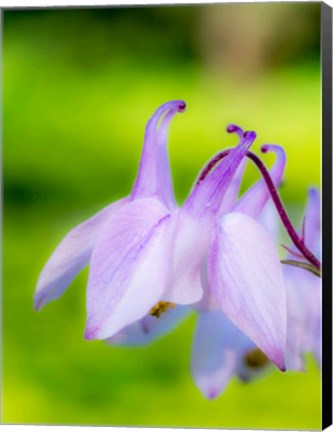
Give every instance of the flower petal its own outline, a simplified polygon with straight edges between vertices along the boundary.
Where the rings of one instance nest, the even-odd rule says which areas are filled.
[[[93,250],[91,261],[87,293],[87,305],[88,319],[85,334],[86,339],[104,339],[112,336],[124,327],[145,316],[154,305],[160,300],[166,285],[168,273],[169,249],[166,245],[166,236],[169,218],[168,210],[159,200],[147,198],[134,201],[121,209],[110,219],[101,232]]]
[[[201,265],[210,244],[213,225],[211,218],[207,217],[198,218],[194,218],[185,211],[179,209],[178,213],[173,214],[172,226],[173,232],[172,236],[173,242],[172,246],[173,252],[172,256],[171,279],[170,285],[168,290],[165,294],[165,300],[173,303],[182,304],[192,304],[200,300],[203,294],[201,279]]]
[[[212,399],[218,396],[224,390],[230,379],[236,370],[241,359],[244,354],[253,344],[250,340],[231,323],[221,311],[215,311],[211,312],[203,312],[199,313],[197,327],[193,346],[191,362],[191,370],[196,384],[206,398]]]
[[[220,207],[223,199],[240,164],[245,156],[247,151],[253,143],[256,137],[255,132],[245,132],[243,138],[239,143],[203,181],[197,184],[189,196],[184,205],[184,207],[188,212],[194,216],[199,217],[206,213],[215,214]]]
[[[113,345],[120,345],[127,346],[148,344],[160,337],[163,336],[171,331],[187,317],[190,311],[188,307],[182,306],[177,306],[167,310],[158,317],[148,315],[124,328],[110,338],[105,341]]]
[[[214,239],[209,254],[208,269],[212,290],[222,310],[230,320],[254,342],[281,370],[285,369],[283,354],[286,341],[286,295],[281,266],[275,246],[268,234],[256,221],[245,215],[238,213],[230,213],[220,219]]]
[[[34,308],[38,310],[52,300],[61,296],[80,270],[84,268],[89,261],[94,243],[100,230],[111,215],[119,209],[127,202],[127,197],[114,203],[105,208],[89,219],[79,225],[69,232],[61,242],[53,253],[43,269],[38,280],[37,286],[34,297]]]
[[[209,247],[214,226],[215,215],[219,208],[222,200],[247,150],[253,142],[256,136],[254,132],[246,132],[243,139],[207,177],[202,182],[197,184],[182,208],[178,212],[174,213],[172,222],[173,230],[173,263],[170,288],[166,294],[165,300],[180,304],[191,304],[199,301],[203,295],[203,291],[200,279],[203,261]]]
[[[308,200],[305,219],[305,242],[308,248],[317,256],[321,256],[321,237],[320,204],[320,195],[319,191],[315,188],[310,188],[308,194]]]
[[[283,268],[287,287],[288,325],[286,360],[288,369],[297,369],[304,370],[303,354],[310,352],[318,352],[318,329],[320,329],[321,315],[322,306],[321,301],[321,279],[315,275],[297,267],[286,266]],[[319,336],[319,341],[321,344],[321,339]]]
[[[270,193],[264,180],[260,180],[245,193],[233,209],[232,211],[246,214],[256,219],[259,215],[270,197]],[[286,163],[286,155],[284,149],[277,145],[268,145],[268,144],[262,147],[263,152],[271,151],[275,152],[277,156],[277,159],[273,167],[270,171],[270,175],[275,185],[279,185],[282,179]]]
[[[233,178],[232,179],[230,184],[223,198],[222,203],[219,210],[219,214],[223,214],[229,212],[236,204],[240,188],[240,185],[243,177],[246,164],[247,160],[242,160]]]
[[[138,198],[157,197],[170,209],[175,208],[175,203],[166,145],[167,143],[167,135],[169,124],[175,113],[184,111],[186,106],[185,102],[180,100],[177,100],[166,103],[158,108],[147,124],[145,133],[144,144],[138,173],[131,195],[131,201]],[[165,113],[165,116],[161,123],[158,129],[158,122]]]

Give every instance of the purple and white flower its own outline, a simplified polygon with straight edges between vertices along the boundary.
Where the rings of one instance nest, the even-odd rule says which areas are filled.
[[[238,133],[239,144],[225,153],[223,158],[214,158],[203,171],[183,205],[179,208],[175,202],[166,144],[169,124],[175,113],[185,111],[184,101],[172,101],[161,106],[147,124],[139,171],[132,191],[129,196],[112,204],[67,234],[45,266],[39,278],[35,296],[35,308],[39,309],[50,301],[62,295],[75,276],[85,265],[90,264],[87,294],[87,323],[85,333],[86,339],[105,339],[114,344],[146,343],[168,331],[188,313],[189,308],[199,311],[198,326],[193,349],[192,368],[196,383],[207,397],[214,397],[222,391],[231,375],[235,373],[245,379],[247,375],[242,363],[250,351],[259,350],[282,371],[286,368],[284,355],[287,333],[287,312],[286,291],[280,258],[274,241],[259,219],[271,192],[262,179],[238,200],[238,192],[244,166],[244,159],[256,137],[255,132],[244,132],[235,125],[229,126],[228,131]],[[273,187],[281,181],[285,163],[285,154],[279,146],[266,145],[261,150],[276,152],[277,160],[269,175]]]

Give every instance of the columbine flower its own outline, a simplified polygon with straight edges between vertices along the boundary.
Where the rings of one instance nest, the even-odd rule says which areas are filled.
[[[125,327],[143,318],[157,306],[158,312],[160,303],[164,309],[170,304],[191,304],[199,300],[203,294],[200,284],[200,271],[201,261],[208,247],[212,233],[214,216],[235,172],[255,137],[254,133],[247,133],[239,143],[209,177],[196,188],[181,209],[174,208],[170,211],[161,202],[151,198],[140,198],[119,210],[103,227],[94,246],[91,260],[87,294],[88,318],[85,336],[89,339],[103,339],[110,338]],[[207,207],[206,199],[212,200]],[[172,191],[171,184],[168,189]]]
[[[254,133],[245,133],[239,144],[225,159],[206,180],[196,187],[182,209],[178,211],[175,206],[165,144],[167,127],[174,113],[185,109],[184,102],[175,101],[164,105],[155,114],[147,125],[144,147],[138,175],[131,195],[126,199],[117,203],[75,229],[65,238],[54,253],[41,274],[35,297],[35,303],[37,308],[61,294],[78,271],[90,260],[90,268],[87,293],[87,309],[88,315],[85,337],[89,339],[104,339],[112,336],[128,325],[146,316],[149,311],[161,301],[189,304],[201,299],[200,272],[201,260],[209,245],[215,215],[219,207],[219,203],[225,194],[235,172],[255,137]],[[157,131],[158,119],[166,113],[161,125]]]
[[[236,130],[241,138],[239,144],[226,155],[222,162],[216,164],[214,160],[199,178],[187,200],[180,209],[175,205],[166,149],[166,136],[169,123],[175,112],[184,110],[185,104],[181,100],[165,104],[157,110],[147,126],[143,151],[137,178],[130,196],[110,206],[69,233],[54,252],[41,274],[35,296],[35,304],[38,308],[62,294],[77,272],[90,260],[90,268],[87,293],[87,309],[88,315],[85,335],[86,339],[100,339],[115,338],[139,325],[139,333],[150,327],[152,318],[146,315],[159,315],[174,305],[192,305],[211,296],[216,305],[235,326],[249,338],[281,369],[285,368],[283,354],[286,335],[286,315],[285,292],[279,258],[273,242],[265,230],[254,218],[264,202],[262,181],[237,204],[233,205],[235,197],[233,190],[237,190],[233,179],[256,136],[254,132],[244,132],[232,126],[230,131]],[[157,121],[165,114],[159,128]]]
[[[189,211],[186,215],[192,224],[206,224],[203,231],[209,239],[202,248],[202,239],[206,239],[199,230],[192,229],[188,236],[189,241],[193,243],[193,251],[197,250],[198,254],[196,262],[194,253],[189,253],[187,265],[178,272],[189,272],[194,281],[191,285],[182,288],[192,290],[196,283],[202,292],[200,301],[192,306],[199,312],[198,324],[193,351],[191,368],[197,385],[206,396],[210,398],[217,396],[223,389],[233,373],[237,373],[243,380],[247,380],[269,363],[267,358],[246,335],[250,326],[243,326],[243,333],[224,315],[215,299],[209,283],[209,276],[207,272],[207,257],[213,237],[215,225],[219,222],[219,214],[225,214],[230,213],[229,217],[243,219],[243,214],[257,219],[269,196],[265,181],[260,181],[254,186],[237,202],[237,197],[244,166],[241,164],[230,182],[221,202],[217,196],[212,198],[212,203],[215,202],[215,210],[211,219],[202,216],[196,219]],[[108,341],[113,344],[133,345],[149,342],[164,333],[170,330],[177,321],[183,318],[188,310],[180,306],[176,306],[162,314],[160,319],[148,315],[143,319],[125,328]],[[278,158],[270,174],[276,183],[280,183],[285,164],[285,154],[279,146],[264,146],[263,151],[275,151]],[[285,311],[284,290],[280,266],[277,256],[273,258],[273,270],[277,268],[278,279],[273,283],[276,290],[276,299],[280,301],[282,316]],[[214,158],[203,171],[198,180],[192,194],[201,186],[218,161]],[[285,322],[283,318],[278,323],[278,331],[282,337],[281,347],[283,348],[283,334],[285,330]],[[276,356],[270,352],[265,342],[260,344],[273,361],[277,362]],[[238,132],[242,142],[244,138],[243,130],[231,125],[227,130]],[[244,289],[250,284],[245,277],[244,286],[240,289],[239,296],[242,303],[244,295]],[[262,265],[272,265],[270,258],[258,258]],[[177,214],[179,220],[174,218],[176,225],[183,217],[181,208]],[[262,234],[262,230],[253,219],[250,223]],[[187,254],[189,246],[185,242],[181,245]],[[220,167],[215,168],[221,170],[227,168],[224,160]],[[251,258],[246,256],[245,261],[251,266]],[[242,276],[244,269],[238,267],[237,272]],[[274,244],[268,240],[269,247],[273,249],[274,255]],[[267,284],[269,290],[270,281],[265,274]],[[252,252],[253,254],[259,247],[254,245]],[[178,298],[172,299],[178,303],[182,301]],[[223,260],[217,264],[223,268]],[[256,305],[250,305],[255,311]],[[179,230],[179,236],[184,234]],[[188,296],[194,294],[190,291]],[[227,283],[224,288],[229,288]],[[232,249],[232,255],[236,254]],[[256,279],[260,282],[260,276]],[[197,238],[198,234],[201,244]]]

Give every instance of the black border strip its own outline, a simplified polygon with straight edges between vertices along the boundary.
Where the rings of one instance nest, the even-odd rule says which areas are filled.
[[[332,424],[332,8],[328,5],[322,2],[321,9],[321,50],[322,84],[322,208],[323,246],[322,255],[323,259],[322,310],[322,418],[322,428],[324,429]]]

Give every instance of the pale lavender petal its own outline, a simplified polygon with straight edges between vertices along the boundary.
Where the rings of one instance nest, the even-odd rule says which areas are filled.
[[[182,208],[177,212],[173,214],[172,222],[173,236],[173,263],[171,271],[171,283],[165,300],[179,304],[191,304],[199,301],[203,295],[203,291],[200,279],[201,267],[211,241],[212,232],[214,227],[214,217],[220,206],[220,202],[231,182],[233,177],[247,150],[255,138],[255,132],[246,132],[243,139],[205,180],[196,186]]]
[[[240,164],[245,156],[247,151],[254,141],[256,137],[255,132],[245,132],[243,138],[240,142],[205,179],[205,180],[196,185],[192,192],[184,204],[184,209],[189,213],[195,217],[200,217],[204,214],[210,214],[214,215],[220,207],[223,199]]]
[[[190,312],[189,308],[185,306],[176,306],[169,309],[163,313],[158,318],[154,316],[148,315],[124,328],[110,338],[106,340],[109,344],[115,345],[130,346],[148,344],[156,340],[156,339],[169,333],[186,318],[187,318]]]
[[[308,201],[306,210],[305,221],[305,243],[310,250],[317,256],[321,257],[321,226],[320,213],[321,209],[320,204],[320,195],[319,191],[315,188],[310,188],[308,194]]]
[[[224,390],[230,379],[235,372],[244,353],[254,344],[241,332],[219,311],[213,312],[203,312],[199,314],[196,332],[192,351],[191,366],[191,371],[197,386],[206,398],[212,399],[216,397]]]
[[[236,203],[238,196],[241,182],[243,177],[246,164],[246,160],[242,160],[225,194],[220,207],[219,212],[221,214],[225,213],[230,211],[231,209]],[[227,127],[227,132],[237,134],[240,140],[242,140],[244,136],[244,132],[242,128],[234,124],[229,124]]]
[[[318,367],[322,368],[322,322],[321,317],[318,317],[317,323],[314,335],[314,347],[313,349],[316,360],[318,364]]]
[[[173,232],[172,237],[173,241],[172,248],[173,252],[172,257],[172,265],[170,271],[171,280],[169,288],[165,294],[164,300],[178,304],[192,304],[197,302],[202,298],[203,292],[201,281],[201,266],[210,244],[213,225],[212,219],[209,217],[194,218],[181,208],[178,212],[173,214],[172,219],[172,226]]]
[[[193,308],[199,312],[219,310],[220,309],[215,299],[212,294],[210,284],[208,278],[208,272],[207,268],[208,264],[208,258],[206,253],[203,259],[201,264],[200,273],[200,280],[203,293],[202,297],[201,297],[200,301],[192,305]]]
[[[175,113],[184,111],[186,106],[185,102],[180,100],[176,100],[167,103],[158,108],[149,121],[146,128],[143,149],[138,173],[131,195],[131,201],[138,198],[157,197],[170,209],[174,208],[175,204],[172,186],[169,163],[168,159],[166,146],[168,126]],[[158,128],[158,124],[165,113],[165,117],[162,121],[160,128]]]
[[[318,344],[318,332],[320,329],[322,304],[321,303],[321,279],[309,272],[297,267],[285,266],[284,273],[287,289],[287,295],[288,313],[286,362],[288,369],[297,369],[304,370],[303,354],[310,352],[319,353],[321,348]]]
[[[288,370],[296,370],[305,371],[305,368],[303,355],[306,350],[308,336],[306,332],[305,323],[306,316],[304,306],[300,293],[304,294],[304,288],[301,282],[294,279],[298,275],[302,278],[302,273],[306,272],[302,269],[300,269],[289,266],[283,268],[287,291],[287,338],[285,356],[286,366]]]
[[[166,236],[170,216],[166,208],[159,200],[147,198],[134,201],[120,209],[108,222],[101,231],[92,253],[87,293],[87,309],[88,317],[85,335],[86,339],[105,339],[112,336],[124,327],[144,317],[155,304],[160,300],[166,286],[169,268],[169,250]]]
[[[225,315],[259,347],[281,370],[285,369],[283,354],[286,341],[286,294],[280,261],[275,245],[264,228],[251,218],[243,214],[237,213],[231,213],[221,217],[209,254],[208,270],[213,294]]]
[[[244,213],[256,219],[259,215],[270,197],[270,193],[264,180],[260,180],[246,192],[233,209],[234,212]],[[277,145],[271,145],[267,144],[262,147],[262,152],[267,152],[272,151],[276,153],[277,159],[273,167],[270,171],[270,175],[275,185],[279,185],[282,179],[286,163],[286,155],[284,149]]]
[[[246,160],[243,160],[240,164],[224,196],[219,210],[219,214],[223,214],[229,212],[236,204],[239,193],[241,182],[243,177],[246,164]]]
[[[270,235],[273,240],[278,245],[280,241],[280,232],[279,219],[277,211],[275,206],[272,200],[269,200],[263,208],[260,215],[258,220],[261,225],[265,228]]]
[[[34,297],[34,308],[38,310],[52,300],[61,296],[67,288],[79,271],[85,267],[89,261],[93,246],[101,229],[107,220],[127,202],[127,197],[114,203],[105,208],[89,219],[79,225],[68,233],[58,246],[49,259],[42,271],[39,277]]]

